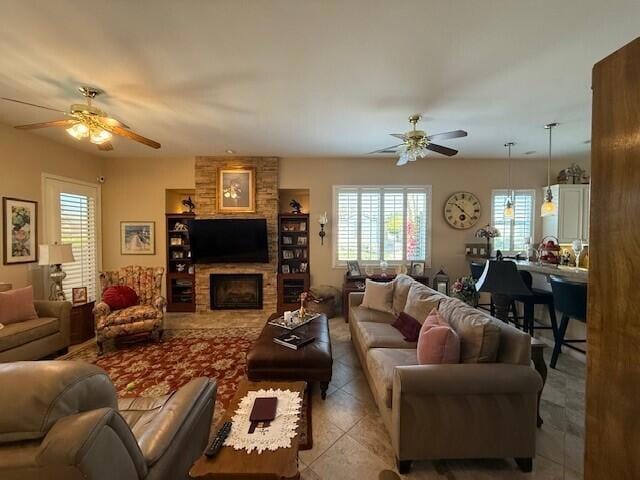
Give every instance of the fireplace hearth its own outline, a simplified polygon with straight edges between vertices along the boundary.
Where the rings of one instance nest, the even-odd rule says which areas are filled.
[[[209,278],[210,282],[210,309],[215,310],[255,309],[259,310],[263,308],[263,278],[262,274],[210,274]]]

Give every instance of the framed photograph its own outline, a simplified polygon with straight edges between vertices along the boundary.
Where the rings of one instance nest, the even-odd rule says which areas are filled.
[[[151,221],[140,222],[124,221],[121,224],[121,254],[126,255],[155,255],[155,222]]]
[[[348,261],[347,263],[347,267],[348,275],[351,276],[362,276],[361,269],[360,271],[359,263],[356,261]]]
[[[3,262],[5,265],[38,262],[37,208],[37,202],[13,198],[3,197]]]
[[[299,238],[298,236],[297,243],[298,245],[305,246],[307,245],[307,237],[305,236],[300,236]]]
[[[238,169],[219,169],[217,185],[218,193],[218,210],[223,213],[251,213],[255,212],[255,169],[251,168],[242,168]]]
[[[290,268],[288,264],[283,264],[282,267],[282,273],[285,274],[286,274],[290,273]]]
[[[80,287],[78,288],[72,288],[72,301],[73,305],[77,305],[87,303],[87,287]]]
[[[417,276],[423,276],[425,271],[425,262],[423,261],[412,261],[410,267],[410,275]]]

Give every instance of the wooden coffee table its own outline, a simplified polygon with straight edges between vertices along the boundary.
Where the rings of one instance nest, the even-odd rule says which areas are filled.
[[[299,479],[298,462],[298,435],[292,439],[290,448],[281,448],[274,451],[264,451],[259,454],[255,451],[248,453],[244,450],[236,450],[231,447],[223,447],[214,458],[209,459],[203,455],[195,462],[189,473],[191,478],[199,479],[258,480]],[[270,381],[254,382],[243,380],[224,415],[222,421],[230,420],[238,406],[239,402],[248,392],[253,390],[275,388],[286,389],[297,392],[303,395],[306,388],[306,382],[274,382]]]

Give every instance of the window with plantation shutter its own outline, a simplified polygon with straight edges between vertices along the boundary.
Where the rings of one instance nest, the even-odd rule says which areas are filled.
[[[430,240],[430,186],[335,186],[334,191],[334,211],[335,225],[333,234],[334,266],[343,266],[347,261],[356,260],[364,264],[379,264],[382,260],[396,264],[413,261],[425,261],[429,266]]]
[[[515,253],[524,251],[527,240],[534,236],[534,220],[535,198],[535,190],[515,190],[513,198],[514,218],[510,219],[504,217],[504,210],[508,197],[508,190],[494,190],[492,193],[492,225],[496,227],[500,232],[501,236],[494,239],[494,250],[501,250],[502,252]]]
[[[87,296],[89,301],[98,299],[98,275],[100,268],[99,214],[99,186],[45,177],[45,223],[47,235],[47,243],[57,242],[63,244],[71,244],[75,262],[62,265],[62,269],[67,275],[63,283],[63,289],[68,300],[72,300],[72,288],[87,287]]]

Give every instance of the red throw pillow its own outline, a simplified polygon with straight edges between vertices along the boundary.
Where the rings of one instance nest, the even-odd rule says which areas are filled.
[[[421,326],[421,324],[413,317],[402,311],[398,316],[396,320],[392,325],[395,328],[400,331],[408,342],[418,342]]]
[[[138,305],[139,301],[138,295],[136,293],[133,289],[127,286],[112,286],[106,288],[103,292],[102,300],[109,306],[111,310],[118,310]]]

